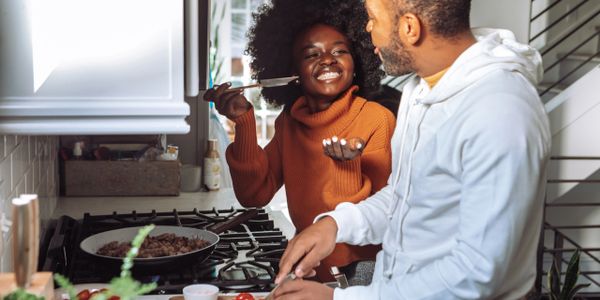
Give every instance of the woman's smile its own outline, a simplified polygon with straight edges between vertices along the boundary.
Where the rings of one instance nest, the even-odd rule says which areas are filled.
[[[331,71],[325,70],[321,72],[320,72],[317,77],[317,80],[326,82],[330,82],[341,77],[341,72],[335,71]]]

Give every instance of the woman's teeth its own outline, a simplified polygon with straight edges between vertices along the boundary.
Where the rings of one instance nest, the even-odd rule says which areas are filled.
[[[340,77],[340,74],[336,72],[327,72],[322,74],[317,77],[318,80],[327,80],[334,79]]]

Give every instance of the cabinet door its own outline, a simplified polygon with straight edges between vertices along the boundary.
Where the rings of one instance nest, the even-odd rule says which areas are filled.
[[[189,107],[184,100],[183,0],[2,0],[0,7],[0,134],[117,134],[186,133],[190,129],[184,119],[189,113]]]

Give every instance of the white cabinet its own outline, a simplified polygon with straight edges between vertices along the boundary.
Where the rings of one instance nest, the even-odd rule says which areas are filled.
[[[184,100],[184,5],[182,0],[1,0],[0,5],[0,134],[123,134],[186,133],[190,127],[184,120],[189,114],[189,107]]]

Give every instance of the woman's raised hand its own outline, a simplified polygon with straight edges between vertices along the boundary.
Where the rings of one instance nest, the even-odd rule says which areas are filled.
[[[219,113],[232,120],[240,116],[250,110],[252,106],[250,102],[243,96],[243,90],[230,90],[231,84],[229,83],[225,83],[207,90],[203,97],[205,101],[211,101],[215,103],[215,107]]]
[[[334,159],[340,161],[344,161],[351,160],[358,156],[360,156],[364,148],[365,144],[364,140],[360,138],[356,138],[340,139],[336,136],[331,137],[333,138],[323,139],[323,145],[324,153]]]

